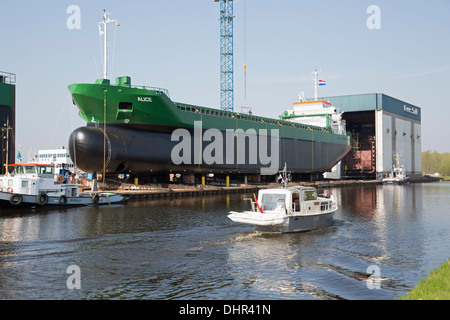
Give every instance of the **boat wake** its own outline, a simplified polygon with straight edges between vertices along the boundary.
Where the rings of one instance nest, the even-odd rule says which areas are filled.
[[[234,237],[229,240],[233,241],[244,241],[259,237],[263,235],[263,233],[258,231],[253,231],[253,232],[246,234],[241,234]]]

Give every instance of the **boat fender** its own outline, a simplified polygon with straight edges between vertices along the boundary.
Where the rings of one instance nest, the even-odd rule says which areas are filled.
[[[98,194],[95,194],[92,198],[93,203],[94,205],[98,204],[99,200],[100,199]]]
[[[63,175],[59,175],[57,179],[57,182],[61,184],[64,182],[64,176]]]
[[[7,190],[9,193],[13,193],[13,188],[12,187],[8,187]]]
[[[65,205],[66,203],[67,205],[67,197],[65,195],[61,195],[58,200],[59,204]]]
[[[15,194],[11,195],[11,196],[9,200],[12,205],[20,205],[22,203],[23,199],[22,195],[20,194]]]
[[[44,193],[40,193],[37,197],[37,201],[39,205],[43,206],[47,204],[48,200],[48,195]]]

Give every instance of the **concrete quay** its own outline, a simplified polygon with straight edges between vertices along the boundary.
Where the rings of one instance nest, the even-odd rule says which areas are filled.
[[[170,184],[164,187],[158,186],[132,185],[132,184],[124,185],[117,189],[112,190],[108,187],[106,191],[110,190],[132,199],[145,198],[163,198],[186,197],[238,193],[257,193],[260,189],[281,187],[280,184],[271,183],[273,184],[255,185],[246,185],[242,184],[228,187],[208,185],[200,185],[192,186],[188,185]],[[336,181],[324,181],[302,182],[297,182],[289,183],[289,186],[299,185],[306,186],[311,186],[317,188],[319,191],[324,188],[329,188],[360,185],[362,186],[369,185],[381,184],[381,181],[371,180],[338,180]]]

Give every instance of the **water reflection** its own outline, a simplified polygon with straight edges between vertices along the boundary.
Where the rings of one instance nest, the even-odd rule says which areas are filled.
[[[227,217],[229,211],[247,209],[249,205],[243,198],[250,196],[237,194],[169,199],[142,199],[125,205],[106,207],[86,207],[61,210],[48,209],[32,211],[3,211],[0,217],[0,299],[27,299],[248,299],[390,299],[403,294],[447,258],[450,251],[450,221],[448,212],[450,184],[413,184],[405,186],[373,186],[336,188],[328,190],[337,198],[339,206],[333,226],[320,230],[295,234],[270,235],[254,232],[252,227],[233,223]],[[66,288],[66,268],[73,264],[80,266],[82,273],[82,289],[77,292]],[[381,289],[368,290],[366,280],[372,275],[366,271],[371,265],[379,266],[381,273]]]
[[[410,277],[416,279],[415,268],[423,262],[423,247],[424,231],[422,212],[422,185],[400,186],[383,186],[337,188],[328,190],[338,199],[339,209],[335,217],[336,222],[333,227],[308,233],[268,236],[252,233],[238,241],[229,248],[228,263],[235,277],[245,280],[247,291],[269,297],[337,299],[346,298],[391,299],[411,285]],[[366,281],[371,275],[367,270],[374,265],[379,267],[381,271],[380,281],[385,290],[369,290]],[[413,277],[404,275],[413,273]],[[317,279],[313,283],[309,279]]]
[[[312,284],[307,270],[317,263],[316,257],[311,256],[312,248],[316,249],[315,238],[334,232],[334,227],[300,234],[287,234],[277,235],[254,232],[241,235],[233,239],[233,245],[229,247],[227,263],[232,276],[241,283],[241,287],[234,298],[241,299],[269,299],[277,298],[292,299],[318,297],[323,298],[333,296],[333,294],[325,291],[316,285]]]

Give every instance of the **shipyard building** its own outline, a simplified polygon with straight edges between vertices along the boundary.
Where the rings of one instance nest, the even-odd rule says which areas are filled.
[[[1,172],[2,174],[6,172],[6,165],[13,164],[15,160],[15,143],[14,139],[15,133],[15,88],[16,74],[0,71],[0,125],[2,129],[1,132],[2,136],[1,143],[0,157],[1,161]]]
[[[400,164],[404,166],[409,177],[413,179],[421,176],[421,108],[381,93],[372,93],[341,96],[326,97],[320,98],[331,103],[343,113],[343,118],[346,122],[346,130],[352,135],[351,143],[352,149],[332,171],[324,174],[325,178],[337,179],[350,178],[364,178],[381,179],[391,171],[397,156],[400,160]]]

